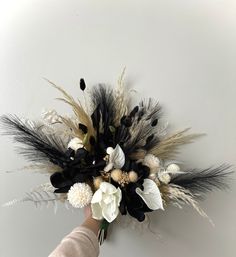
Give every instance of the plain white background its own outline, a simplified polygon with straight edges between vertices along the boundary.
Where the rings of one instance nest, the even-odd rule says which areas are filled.
[[[126,80],[128,87],[136,89],[135,99],[152,96],[158,99],[163,107],[164,115],[170,124],[170,131],[191,127],[193,132],[204,132],[209,135],[193,144],[183,147],[178,159],[185,162],[185,167],[207,167],[213,164],[228,163],[236,164],[236,153],[235,149],[236,137],[236,78],[235,74],[236,60],[236,2],[228,0],[112,0],[6,0],[0,0],[0,113],[14,113],[31,118],[38,118],[43,108],[54,108],[63,113],[69,113],[69,108],[53,99],[60,95],[41,78],[46,77],[60,85],[73,94],[79,96],[78,83],[80,78],[84,77],[89,87],[101,81],[113,85],[125,65],[127,67]],[[186,207],[183,211],[170,206],[165,212],[156,212],[151,215],[153,230],[162,237],[158,240],[150,233],[142,234],[129,228],[113,227],[110,239],[101,247],[101,256],[106,256],[195,257],[235,257],[236,231],[236,182],[232,180],[229,192],[218,192],[210,194],[201,205],[217,226],[213,227],[190,208]],[[55,216],[52,208],[39,210],[29,203],[9,208],[0,208],[0,257],[40,257],[47,256],[65,235],[82,222],[83,218],[82,212],[71,213],[61,206]],[[20,196],[35,186],[49,180],[45,176],[29,172],[4,173],[8,170],[16,170],[27,163],[14,152],[14,146],[9,138],[1,137],[0,142],[0,204]]]

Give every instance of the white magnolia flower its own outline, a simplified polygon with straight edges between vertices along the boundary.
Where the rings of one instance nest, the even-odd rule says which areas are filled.
[[[92,214],[93,218],[100,220],[104,218],[109,222],[111,222],[118,216],[119,212],[119,206],[121,199],[122,196],[120,188],[117,188],[111,184],[107,182],[102,182],[99,188],[94,194],[92,198],[91,204]]]
[[[141,188],[136,188],[136,192],[143,200],[150,209],[153,210],[161,209],[164,210],[163,206],[163,202],[161,196],[161,194],[158,187],[154,181],[150,179],[144,179],[144,183],[143,184],[144,190],[139,189]]]
[[[76,137],[72,139],[71,139],[68,145],[68,148],[70,148],[74,150],[75,151],[76,151],[80,148],[82,148],[85,146],[82,144],[82,140]]]
[[[84,183],[76,183],[72,186],[71,187],[69,191],[68,190],[67,198],[71,205],[76,208],[82,208],[86,206],[90,203],[92,199],[93,193],[90,186],[88,184]]]
[[[158,158],[152,154],[147,154],[144,158],[142,163],[150,168],[150,172],[152,173],[156,173],[158,170],[160,166],[160,162]]]

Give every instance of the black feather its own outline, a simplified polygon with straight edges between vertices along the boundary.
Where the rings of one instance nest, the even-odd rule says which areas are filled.
[[[232,166],[227,164],[223,164],[217,167],[212,167],[205,169],[195,169],[189,170],[184,173],[177,176],[171,180],[171,183],[178,185],[187,189],[190,190],[191,193],[196,194],[206,193],[210,191],[212,191],[216,189],[224,189],[228,188],[227,180],[229,179],[229,174],[233,173]]]
[[[101,120],[103,129],[103,133],[105,134],[109,133],[109,126],[114,126],[115,108],[115,102],[112,91],[110,88],[105,86],[106,85],[98,84],[100,85],[94,87],[91,91],[91,95],[92,107],[94,111],[91,116],[93,122],[93,126],[98,129],[100,128],[100,118]]]
[[[39,162],[44,161],[49,161],[61,167],[65,167],[68,162],[70,161],[69,157],[65,154],[66,148],[60,138],[59,138],[53,134],[51,135],[46,135],[42,133],[42,131],[36,128],[33,128],[25,124],[21,119],[14,115],[5,116],[5,115],[1,117],[0,121],[5,131],[3,134],[5,135],[9,135],[13,136],[14,140],[24,145],[24,147],[19,147],[19,153],[23,155],[31,161]]]

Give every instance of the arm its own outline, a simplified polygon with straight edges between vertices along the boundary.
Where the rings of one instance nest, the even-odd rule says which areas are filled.
[[[100,222],[92,218],[91,211],[90,207],[85,207],[85,220],[81,226],[75,228],[72,232],[62,239],[61,243],[57,247],[48,257],[74,257],[78,256],[83,257],[97,257],[99,254],[99,246],[97,236],[100,226]]]

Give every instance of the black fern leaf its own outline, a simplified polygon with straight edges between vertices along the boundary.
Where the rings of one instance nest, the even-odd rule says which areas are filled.
[[[191,193],[196,194],[200,194],[200,198],[202,192],[203,194],[216,189],[227,189],[228,187],[227,181],[230,177],[229,175],[233,173],[233,170],[231,165],[225,164],[223,164],[217,167],[210,167],[206,169],[195,169],[189,170],[184,173],[177,176],[171,180],[171,183],[178,185],[187,189],[191,191]]]
[[[49,161],[61,167],[65,167],[68,162],[70,161],[69,157],[65,154],[66,148],[63,143],[61,139],[54,135],[49,135],[43,134],[38,128],[33,128],[26,124],[19,118],[15,115],[5,115],[0,117],[0,121],[4,130],[3,134],[13,136],[14,140],[15,141],[24,145],[24,147],[19,147],[19,153],[23,155],[31,161],[40,162],[45,161]]]

